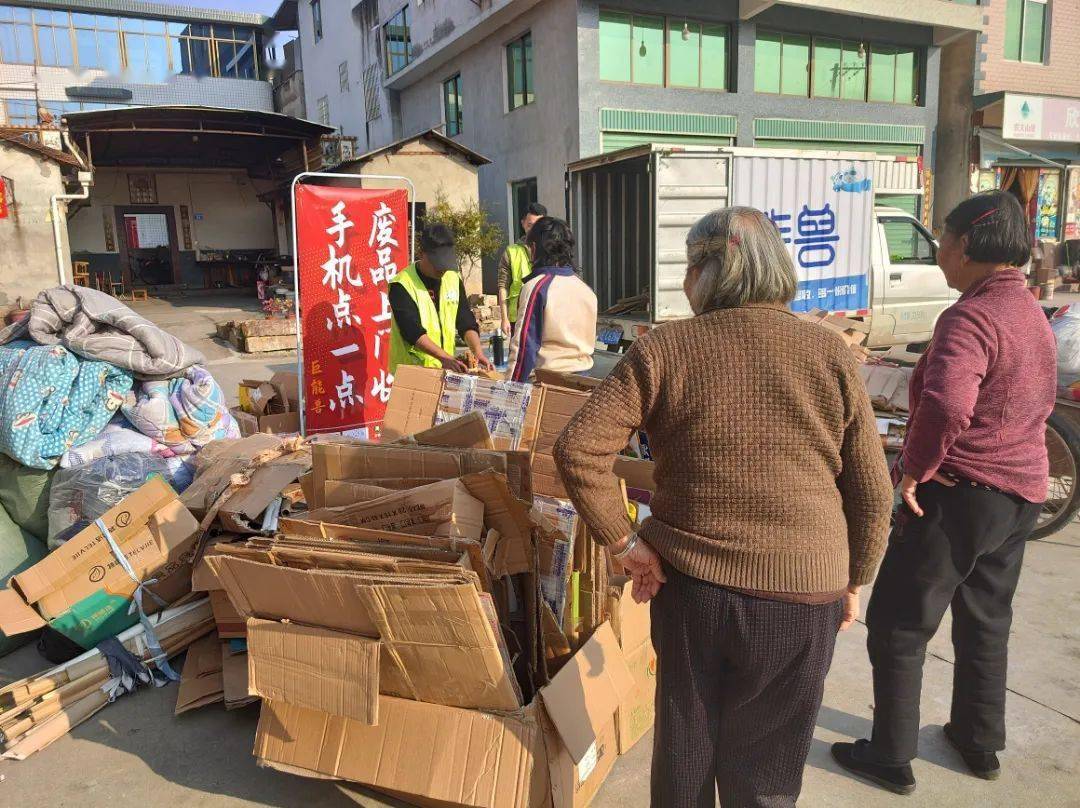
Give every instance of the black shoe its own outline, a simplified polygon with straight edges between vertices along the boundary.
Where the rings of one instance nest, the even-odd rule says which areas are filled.
[[[880,786],[893,793],[900,795],[909,795],[915,790],[916,782],[910,764],[898,765],[883,765],[868,760],[869,741],[862,739],[852,743],[834,743],[831,748],[832,756],[841,767]]]
[[[951,724],[946,723],[943,728],[944,734],[952,746],[958,751],[968,768],[975,776],[985,780],[996,780],[1000,777],[1001,769],[997,755],[993,752],[977,751],[964,748],[959,741]]]

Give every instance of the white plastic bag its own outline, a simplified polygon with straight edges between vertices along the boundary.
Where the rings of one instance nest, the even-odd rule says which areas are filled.
[[[1080,374],[1080,306],[1070,306],[1066,312],[1051,321],[1051,327],[1057,343],[1057,360],[1059,376]]]

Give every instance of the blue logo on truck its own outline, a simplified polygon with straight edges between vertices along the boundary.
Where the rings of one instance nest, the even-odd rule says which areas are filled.
[[[868,192],[871,188],[871,179],[867,178],[860,179],[858,170],[854,166],[850,166],[846,171],[839,172],[832,176],[833,184],[833,190],[854,193]]]

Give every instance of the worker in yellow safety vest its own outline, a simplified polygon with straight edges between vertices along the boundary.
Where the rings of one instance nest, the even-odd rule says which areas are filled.
[[[525,244],[525,238],[536,221],[547,215],[547,207],[538,203],[531,203],[527,207],[520,223],[523,231],[521,239],[515,243],[508,245],[500,261],[498,276],[498,298],[502,319],[502,331],[508,339],[518,319],[518,303],[523,281],[531,272],[532,266],[529,249]]]
[[[415,365],[463,372],[467,370],[466,364],[455,357],[456,338],[460,334],[475,356],[481,369],[492,370],[493,365],[484,353],[479,335],[479,327],[467,300],[464,285],[459,272],[452,231],[443,224],[434,224],[424,228],[419,237],[419,248],[416,261],[397,274],[389,284],[389,300],[393,315],[389,364],[389,373],[395,373],[399,365]]]

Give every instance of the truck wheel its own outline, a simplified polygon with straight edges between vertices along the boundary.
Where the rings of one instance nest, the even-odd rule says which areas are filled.
[[[1048,497],[1042,508],[1037,525],[1029,539],[1035,540],[1049,537],[1069,523],[1080,508],[1080,489],[1077,478],[1080,473],[1080,432],[1070,419],[1053,412],[1047,422],[1045,441],[1049,457],[1050,476]]]

